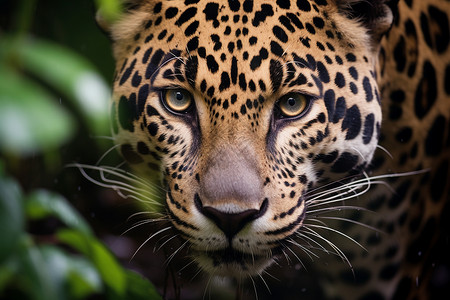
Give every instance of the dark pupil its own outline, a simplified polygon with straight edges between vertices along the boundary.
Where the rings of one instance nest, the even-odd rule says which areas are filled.
[[[182,101],[184,97],[182,93],[181,92],[177,92],[176,94],[176,98],[178,101]]]
[[[296,105],[296,100],[293,98],[289,98],[287,101],[288,105],[292,107]]]

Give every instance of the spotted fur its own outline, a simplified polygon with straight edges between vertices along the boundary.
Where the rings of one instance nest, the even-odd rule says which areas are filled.
[[[314,208],[314,194],[353,182],[363,174],[375,175],[430,169],[428,173],[391,180],[392,189],[381,186],[364,195],[358,204],[377,211],[377,216],[357,221],[387,232],[382,238],[370,230],[361,232],[360,226],[332,228],[361,242],[370,251],[364,252],[352,243],[339,248],[350,257],[354,270],[354,282],[345,274],[352,272],[347,264],[338,264],[329,275],[327,294],[339,294],[344,298],[384,299],[396,295],[424,295],[426,288],[407,289],[418,276],[421,282],[430,280],[430,268],[413,252],[419,248],[423,256],[432,254],[433,245],[439,238],[438,231],[441,211],[448,201],[450,89],[449,3],[444,1],[359,1],[355,0],[241,1],[151,1],[133,1],[124,17],[109,27],[117,63],[112,108],[114,137],[124,158],[137,170],[155,178],[166,191],[164,212],[173,227],[188,243],[189,253],[202,269],[214,275],[244,278],[262,273],[291,248],[291,244],[311,246],[312,227],[306,223],[320,211]],[[283,114],[279,104],[285,95],[302,95],[306,108],[293,117]],[[173,110],[164,98],[168,91],[184,91],[194,99],[189,108],[182,111]],[[382,151],[376,153],[378,142],[391,156]]]

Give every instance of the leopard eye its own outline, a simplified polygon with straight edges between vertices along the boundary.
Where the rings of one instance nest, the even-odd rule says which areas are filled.
[[[183,113],[189,110],[189,109],[193,103],[193,96],[187,91],[183,89],[171,89],[169,90],[165,90],[163,93],[162,98],[168,109],[176,113]]]
[[[282,116],[288,118],[296,117],[301,115],[308,109],[309,105],[309,98],[303,94],[297,93],[290,93],[285,95],[278,100],[278,104],[279,110]]]

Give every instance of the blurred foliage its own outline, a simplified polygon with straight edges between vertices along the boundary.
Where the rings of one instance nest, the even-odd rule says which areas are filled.
[[[111,253],[92,233],[91,229],[80,215],[70,205],[61,195],[45,190],[36,190],[26,196],[15,181],[0,172],[0,225],[2,229],[0,235],[0,296],[5,296],[10,299],[56,300],[71,299],[84,299],[90,295],[104,295],[105,299],[161,299],[152,285],[137,274],[121,267]],[[64,226],[58,229],[45,241],[41,241],[26,231],[25,226],[25,221],[38,221],[50,217],[56,217]]]
[[[82,215],[91,208],[79,199],[89,194],[92,198],[100,194],[88,186],[85,193],[80,192],[79,180],[63,168],[68,162],[79,161],[90,163],[97,160],[111,145],[108,140],[100,137],[109,135],[108,105],[110,88],[106,82],[111,80],[113,64],[109,51],[108,40],[95,25],[94,18],[96,8],[93,1],[22,0],[18,1],[0,1],[0,229],[0,298],[13,299],[83,299],[90,297],[105,299],[161,299],[153,285],[136,273],[122,267],[116,258],[96,236],[98,228],[90,229],[95,220],[86,221]],[[97,0],[96,4],[103,7],[102,14],[106,20],[112,21],[120,14],[120,3],[116,0]],[[74,204],[68,203],[67,198],[76,200]],[[81,208],[81,214],[74,207]]]

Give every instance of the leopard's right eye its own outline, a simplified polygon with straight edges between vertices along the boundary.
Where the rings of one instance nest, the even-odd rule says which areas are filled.
[[[193,103],[193,96],[187,90],[181,89],[170,89],[162,92],[162,99],[167,108],[171,111],[175,113],[186,113],[192,107]]]
[[[280,98],[277,102],[277,106],[279,110],[280,116],[283,118],[294,118],[303,116],[307,111],[310,105],[310,98],[307,96],[300,93],[289,93]]]

